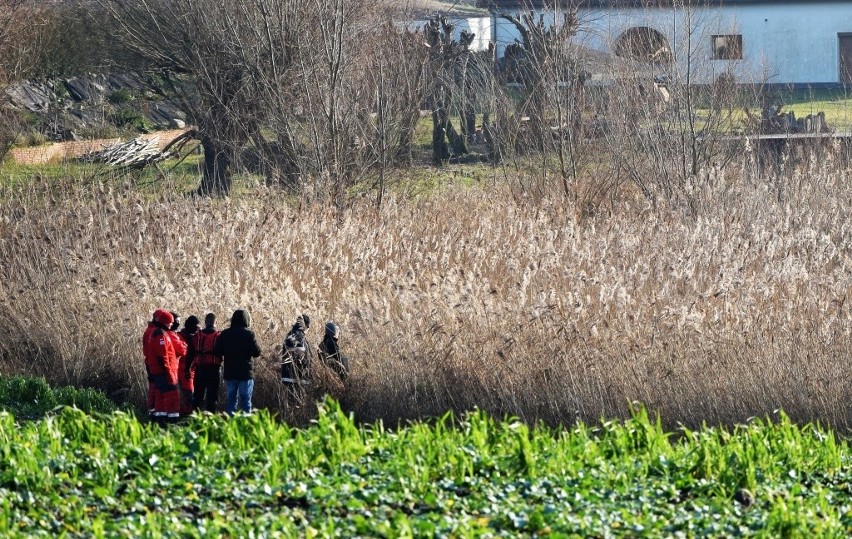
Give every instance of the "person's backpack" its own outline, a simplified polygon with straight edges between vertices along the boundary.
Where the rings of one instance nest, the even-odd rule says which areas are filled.
[[[300,330],[296,330],[290,332],[285,338],[282,351],[282,365],[281,382],[290,384],[299,383],[305,384],[308,383],[309,359],[307,344],[304,332]]]

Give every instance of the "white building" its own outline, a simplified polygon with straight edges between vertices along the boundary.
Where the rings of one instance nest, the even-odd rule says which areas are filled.
[[[551,21],[572,6],[576,6],[581,28],[575,39],[585,47],[619,56],[654,57],[658,63],[675,62],[679,73],[690,73],[692,83],[710,83],[723,73],[731,73],[738,82],[823,86],[852,83],[852,0],[781,1],[759,0],[712,0],[682,1],[590,0],[562,1],[559,8],[542,9],[543,5],[553,5],[554,1],[530,0],[478,0],[478,6],[489,9],[494,15],[490,38],[497,46],[498,57],[506,46],[519,40],[517,28],[498,15],[525,13],[533,9]]]

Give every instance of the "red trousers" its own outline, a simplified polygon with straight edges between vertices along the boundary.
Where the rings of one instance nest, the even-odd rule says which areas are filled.
[[[178,385],[172,383],[167,373],[152,375],[150,377],[152,389],[149,385],[149,409],[153,409],[152,416],[156,419],[175,419],[179,417],[180,407],[180,395],[178,389]],[[153,400],[153,406],[150,405]]]
[[[179,412],[181,416],[185,416],[191,414],[193,410],[193,398],[194,388],[195,368],[187,370],[184,365],[180,365],[178,375],[178,383],[180,390],[180,399]]]

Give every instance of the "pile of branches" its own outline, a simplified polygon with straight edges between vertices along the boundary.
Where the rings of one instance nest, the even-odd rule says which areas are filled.
[[[80,161],[91,163],[99,163],[131,169],[141,169],[148,165],[162,161],[171,156],[171,152],[160,150],[159,137],[155,137],[147,140],[141,136],[130,141],[116,143],[101,150],[90,152],[80,157]]]
[[[749,131],[764,134],[788,134],[811,133],[830,133],[834,131],[826,121],[825,113],[821,111],[816,114],[809,114],[803,118],[796,118],[794,111],[782,112],[783,104],[763,106],[759,116],[748,109],[745,109],[747,127]]]

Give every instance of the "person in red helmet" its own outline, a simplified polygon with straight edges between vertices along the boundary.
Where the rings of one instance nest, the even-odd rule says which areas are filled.
[[[180,401],[177,382],[178,359],[175,343],[180,340],[170,329],[174,321],[174,316],[166,310],[159,309],[154,312],[152,322],[143,335],[143,351],[150,382],[153,386],[152,413],[154,421],[162,425],[176,421],[179,416]],[[178,350],[185,352],[185,346],[178,345]]]
[[[186,346],[186,353],[179,358],[178,381],[181,395],[180,404],[180,416],[187,416],[191,414],[193,410],[193,402],[194,382],[196,367],[195,365],[197,356],[193,345],[194,337],[199,328],[199,320],[195,315],[190,315],[186,320],[183,327],[177,334]]]

